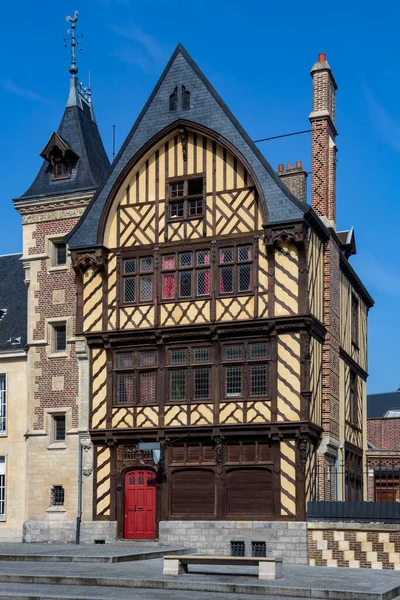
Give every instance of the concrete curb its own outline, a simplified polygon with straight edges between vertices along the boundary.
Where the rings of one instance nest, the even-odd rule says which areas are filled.
[[[339,590],[328,590],[305,588],[285,587],[255,584],[206,583],[202,581],[179,581],[178,578],[170,581],[162,580],[135,580],[101,577],[90,577],[14,575],[0,574],[0,583],[19,584],[89,586],[101,588],[112,587],[175,590],[249,595],[277,596],[291,598],[310,598],[316,600],[394,600],[400,593],[400,585],[381,592],[362,592]],[[21,597],[30,600],[61,600],[64,596],[53,596],[34,595]],[[0,598],[21,598],[17,593],[13,596],[0,593]]]

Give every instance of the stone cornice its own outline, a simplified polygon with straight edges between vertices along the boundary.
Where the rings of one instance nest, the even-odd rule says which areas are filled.
[[[38,213],[68,210],[70,209],[85,208],[88,204],[93,196],[94,190],[79,194],[72,194],[43,198],[39,198],[31,200],[14,200],[14,206],[22,216],[37,214]]]

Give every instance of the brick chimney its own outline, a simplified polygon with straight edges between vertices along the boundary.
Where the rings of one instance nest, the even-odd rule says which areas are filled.
[[[335,126],[335,107],[337,86],[325,54],[321,53],[313,66],[311,70],[313,92],[312,111],[309,117],[312,129],[312,156],[311,171],[312,175],[311,188],[311,203],[317,214],[327,220],[327,225],[336,228],[336,154],[337,150],[335,140],[337,133]]]
[[[277,173],[295,197],[304,202],[306,201],[306,186],[307,174],[302,165],[301,161],[297,161],[295,167],[293,167],[292,163],[288,163],[286,171],[283,164],[278,165],[278,169]]]

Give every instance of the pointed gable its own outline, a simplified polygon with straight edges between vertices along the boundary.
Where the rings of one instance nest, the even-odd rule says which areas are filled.
[[[100,243],[97,238],[99,223],[108,197],[125,167],[140,150],[147,143],[167,127],[180,119],[206,127],[232,144],[242,155],[251,169],[254,177],[257,181],[265,206],[265,212],[270,223],[286,221],[301,218],[308,209],[308,205],[296,199],[282,183],[262,154],[251,140],[206,78],[182,46],[180,44],[175,51],[149,99],[138,118],[114,162],[109,178],[95,196],[78,224],[69,236],[70,247],[83,247]]]
[[[76,87],[76,79],[71,77],[71,88],[79,98],[80,102],[70,102],[71,93],[58,130],[52,134],[41,154],[41,156],[45,159],[34,181],[30,187],[18,200],[27,200],[35,198],[94,190],[105,180],[109,167],[109,162],[94,117],[92,108],[85,99],[80,97]],[[69,157],[69,163],[70,173],[68,177],[57,179],[53,178],[53,166],[50,152],[56,145],[61,153]]]

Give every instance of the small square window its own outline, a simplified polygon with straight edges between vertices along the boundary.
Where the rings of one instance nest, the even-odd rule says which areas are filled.
[[[188,182],[188,194],[189,196],[196,195],[202,195],[203,191],[203,179],[201,178],[197,178],[193,179],[189,179]]]
[[[156,353],[153,351],[149,351],[147,352],[140,352],[140,366],[144,367],[148,367],[155,366],[156,364]]]
[[[201,250],[197,251],[197,265],[200,266],[206,266],[210,265],[210,254],[209,250]]]
[[[172,350],[171,353],[171,364],[186,364],[187,354],[186,350]]]
[[[136,259],[129,259],[124,261],[124,273],[127,274],[132,274],[136,273]]]
[[[174,253],[169,255],[163,255],[162,258],[162,269],[165,270],[171,270],[175,269],[175,257]]]
[[[220,262],[223,263],[229,263],[233,262],[233,248],[225,248],[220,250]]]
[[[145,257],[140,259],[140,272],[145,272],[152,271],[153,269],[153,258],[151,257]]]
[[[117,364],[118,368],[129,368],[133,367],[134,362],[133,359],[134,356],[132,352],[128,354],[120,354],[118,355]]]
[[[251,255],[251,246],[249,245],[247,246],[242,246],[238,247],[238,260],[239,262],[243,261],[247,261],[251,260],[252,256]]]
[[[53,326],[54,334],[54,352],[66,352],[66,324],[58,324]]]
[[[67,256],[67,251],[66,244],[63,242],[55,242],[54,245],[54,262],[55,266],[62,266],[66,264]]]
[[[194,200],[189,200],[189,216],[199,216],[203,214],[203,200],[201,199],[192,199]]]
[[[173,218],[180,218],[184,216],[184,204],[183,200],[178,202],[171,202],[170,205],[170,217]]]
[[[183,252],[185,253],[180,253],[179,258],[179,266],[184,268],[185,267],[191,267],[192,265],[192,252]]]
[[[63,506],[64,504],[65,498],[65,494],[63,486],[57,485],[51,487],[51,506]]]
[[[182,197],[184,194],[184,181],[176,183],[170,185],[170,197],[173,198]]]
[[[65,441],[66,435],[66,420],[65,415],[57,415],[53,417],[53,437],[54,441]]]
[[[231,347],[226,347],[226,360],[239,360],[243,358],[243,347],[241,346],[233,346]]]
[[[69,178],[70,176],[70,172],[68,166],[65,162],[58,162],[53,165],[53,179],[60,179]]]
[[[199,349],[195,349],[194,352],[194,362],[196,363],[209,362],[210,360],[210,349],[208,348],[201,348]]]

